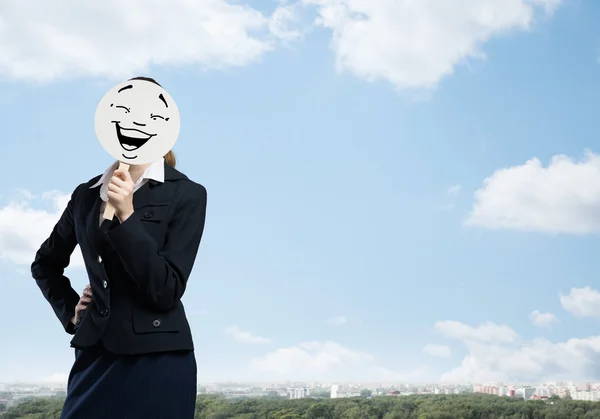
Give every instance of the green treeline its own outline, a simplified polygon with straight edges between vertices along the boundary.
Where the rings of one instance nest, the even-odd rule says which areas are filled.
[[[548,401],[525,401],[521,399],[479,394],[464,394],[460,395],[437,395],[383,396],[370,398],[338,399],[322,399],[274,400],[267,398],[255,398],[240,400],[230,400],[220,397],[203,395],[198,397],[195,417],[199,419],[393,419],[589,419],[600,418],[600,402],[589,402],[555,399]],[[38,399],[25,402],[8,410],[0,419],[59,419],[63,399]]]

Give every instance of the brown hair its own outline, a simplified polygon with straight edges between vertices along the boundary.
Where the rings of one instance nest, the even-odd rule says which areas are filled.
[[[128,80],[130,81],[137,80],[141,80],[153,83],[161,87],[162,87],[157,81],[152,78],[148,77],[138,76],[139,77],[134,77]]]
[[[174,168],[175,168],[176,164],[176,157],[173,151],[171,149],[164,157],[165,162],[170,166]]]

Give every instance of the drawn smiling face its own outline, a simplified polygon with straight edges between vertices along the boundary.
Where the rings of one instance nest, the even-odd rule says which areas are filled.
[[[163,88],[153,82],[144,80],[131,80],[113,87],[101,100],[96,110],[95,123],[96,134],[101,144],[109,154],[116,159],[132,165],[150,163],[164,156],[174,145],[178,137],[180,126],[179,112],[175,102]]]

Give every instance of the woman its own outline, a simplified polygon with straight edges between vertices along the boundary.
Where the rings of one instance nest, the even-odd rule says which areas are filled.
[[[185,419],[194,417],[196,394],[196,363],[191,333],[181,301],[198,249],[204,228],[206,205],[206,189],[175,169],[175,156],[170,151],[163,159],[143,166],[131,166],[129,171],[118,170],[116,162],[104,173],[77,187],[60,219],[47,240],[41,246],[32,265],[32,274],[66,331],[74,336],[70,343],[76,352],[76,359],[69,376],[67,397],[63,409],[61,419],[165,418]],[[73,289],[63,272],[77,243],[81,249],[89,278],[89,284],[81,298]],[[115,208],[115,219],[101,223],[101,216],[108,200]]]

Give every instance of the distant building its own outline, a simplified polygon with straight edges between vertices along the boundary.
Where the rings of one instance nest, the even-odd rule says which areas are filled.
[[[291,388],[288,390],[289,398],[292,399],[299,399],[304,398],[309,396],[310,392],[308,388],[304,387],[305,388]]]
[[[579,385],[576,387],[577,391],[582,391],[586,392],[590,391],[591,387],[592,386],[588,383]]]
[[[571,394],[573,400],[590,401],[599,401],[600,399],[600,392],[596,390],[591,390],[589,391],[576,391]]]
[[[536,391],[536,388],[532,387],[522,387],[518,389],[518,394],[523,397],[524,400],[530,400]]]
[[[499,388],[495,386],[483,386],[479,385],[473,387],[473,391],[477,393],[482,393],[486,394],[499,395]]]
[[[361,390],[356,388],[350,388],[352,389],[348,389],[338,390],[337,394],[337,398],[345,398],[360,397],[361,395]]]
[[[342,398],[359,397],[361,396],[361,392],[360,388],[348,388],[340,389],[339,385],[335,384],[331,386],[330,395],[331,398]]]

